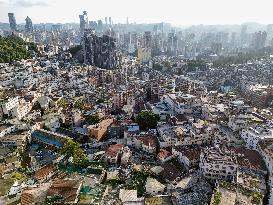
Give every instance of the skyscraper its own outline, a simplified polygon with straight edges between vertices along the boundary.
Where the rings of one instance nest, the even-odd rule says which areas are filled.
[[[16,21],[14,13],[8,13],[9,20],[10,26],[11,31],[16,31],[17,29]]]
[[[28,17],[30,16],[27,16],[25,20],[26,24],[25,25],[25,30],[27,33],[31,33],[33,30],[32,20]]]
[[[108,35],[98,36],[94,34],[93,30],[89,29],[88,29],[84,31],[84,34],[82,38],[82,44],[84,59],[84,63],[88,64],[89,65],[94,65],[100,68],[109,69],[115,69],[117,65],[118,61],[117,60],[117,55],[116,44],[115,39],[111,37]]]
[[[80,21],[80,28],[82,34],[84,31],[85,28],[86,30],[88,23],[88,18],[86,10],[85,12],[84,10],[82,15],[79,15]]]
[[[109,18],[105,17],[105,24],[108,25],[108,19]]]
[[[265,31],[257,31],[259,32],[255,32],[253,35],[252,40],[252,45],[254,49],[260,49],[266,46],[265,45],[265,44],[267,36],[267,32]]]
[[[98,32],[102,32],[103,28],[103,24],[102,20],[98,20],[98,21],[97,25],[98,23],[97,30]]]
[[[247,25],[242,25],[241,30],[240,39],[241,37],[241,45],[244,45],[245,44],[247,39],[246,40],[247,32]]]

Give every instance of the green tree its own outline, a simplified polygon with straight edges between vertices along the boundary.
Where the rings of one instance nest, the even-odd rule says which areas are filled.
[[[35,110],[42,110],[41,104],[37,101],[33,104],[33,105],[32,109]]]
[[[26,59],[30,57],[31,57],[31,50],[36,50],[36,45],[33,43],[26,42],[22,39],[16,36],[12,35],[7,37],[1,37],[0,35],[0,63],[8,63],[17,60]]]
[[[73,163],[78,166],[85,167],[88,165],[88,158],[86,154],[83,149],[77,149],[73,154]]]
[[[108,181],[109,184],[114,188],[116,188],[119,184],[123,183],[122,182],[119,176],[117,176],[113,178]]]
[[[157,124],[160,119],[159,115],[155,114],[151,111],[142,111],[141,114],[140,112],[136,118],[136,121],[139,125],[142,130],[147,130],[152,128],[156,128]]]
[[[221,192],[217,192],[216,194],[215,192],[214,198],[213,205],[219,205],[221,202],[222,193]]]
[[[261,198],[261,194],[260,193],[256,191],[257,192],[253,192],[251,195],[252,197],[252,201],[255,203],[260,203]]]
[[[31,158],[28,152],[24,151],[21,153],[20,152],[21,164],[22,168],[26,168],[30,166],[31,160]]]
[[[80,145],[79,143],[74,141],[71,139],[69,139],[69,141],[68,139],[61,150],[62,154],[63,154],[69,157],[72,156],[73,156],[73,154],[77,151],[75,150],[79,150],[80,149]]]
[[[69,104],[67,100],[68,99],[62,98],[57,102],[57,104],[60,108],[61,107],[66,110],[68,108]]]
[[[82,48],[82,46],[81,45],[76,45],[78,46],[71,47],[68,51],[72,54],[73,58]]]
[[[93,115],[88,115],[86,118],[87,122],[91,125],[97,124],[101,122],[101,119],[98,113],[97,113]]]
[[[71,140],[67,140],[64,146],[61,150],[61,153],[66,156],[69,157],[73,157],[73,164],[77,165],[78,166],[83,166],[81,167],[87,166],[88,160],[88,158],[84,150],[81,148],[79,143],[74,141],[70,139]]]
[[[153,65],[153,69],[160,71],[162,71],[162,67],[163,69],[162,65],[161,65],[158,63],[154,63]]]
[[[84,100],[83,99],[79,99],[74,102],[74,107],[82,110],[84,107]]]

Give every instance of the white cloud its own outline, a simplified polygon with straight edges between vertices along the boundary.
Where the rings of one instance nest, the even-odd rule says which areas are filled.
[[[43,6],[41,7],[45,6],[49,6],[48,5],[46,2],[42,1],[25,0],[18,0],[14,3],[16,6],[28,7]]]
[[[87,10],[90,20],[104,19],[105,16],[111,16],[114,22],[126,22],[126,17],[129,17],[130,22],[160,22],[164,21],[177,25],[204,24],[239,24],[245,22],[254,21],[265,24],[269,23],[273,23],[272,0],[167,0],[106,0],[0,0],[7,3],[0,5],[0,22],[8,22],[7,12],[14,12],[16,16],[17,22],[23,22],[27,15],[31,17],[34,23],[45,22],[79,22],[78,16],[82,11]]]

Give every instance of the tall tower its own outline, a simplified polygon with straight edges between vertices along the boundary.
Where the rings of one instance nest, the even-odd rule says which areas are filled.
[[[241,32],[240,36],[241,40],[241,45],[244,45],[246,43],[247,39],[246,40],[247,34],[247,25],[242,25],[241,28]]]
[[[108,20],[106,16],[105,19],[105,24],[108,25]]]
[[[84,29],[86,29],[88,25],[88,18],[86,10],[85,12],[84,10],[82,15],[79,15],[80,21],[80,28],[82,34],[84,31]]]
[[[16,21],[14,13],[8,13],[10,27],[11,31],[17,31],[17,28]]]
[[[32,20],[28,17],[30,16],[27,16],[25,20],[26,24],[25,25],[25,30],[27,33],[31,33],[33,30]]]

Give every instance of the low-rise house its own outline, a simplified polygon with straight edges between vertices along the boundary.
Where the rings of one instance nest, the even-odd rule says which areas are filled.
[[[35,186],[30,186],[28,187],[22,192],[21,197],[21,205],[39,204],[41,204],[45,202],[47,194],[47,192],[50,186],[50,183],[42,183],[42,184]]]
[[[110,127],[110,125],[114,123],[114,119],[110,118],[111,119],[106,119],[101,121],[98,125],[93,126],[89,126],[88,128],[89,130],[90,136],[95,138],[98,142],[99,141],[104,137],[106,136],[108,128]]]
[[[171,200],[171,197],[170,197],[166,195],[160,195],[162,196],[146,197],[145,198],[145,205],[171,205],[173,204]]]
[[[31,135],[31,140],[40,143],[51,146],[59,148],[63,147],[66,141],[71,138],[62,134],[62,135],[55,132],[48,131],[43,129],[36,129],[38,130],[34,130]]]
[[[232,148],[231,151],[235,153],[237,159],[239,171],[245,173],[253,174],[256,175],[260,175],[265,176],[267,173],[267,171],[262,157],[258,151],[244,148]]]
[[[179,146],[175,146],[177,147],[172,147],[172,154],[177,157],[180,162],[183,163],[186,168],[192,168],[198,166],[198,165],[200,158],[201,148],[199,147]]]
[[[53,175],[55,171],[55,168],[53,164],[48,164],[50,165],[47,165],[35,171],[35,173],[34,178],[39,181],[42,182],[51,178]]]
[[[123,151],[121,158],[121,164],[125,164],[124,165],[128,164],[129,161],[131,156],[131,152],[129,148],[130,147],[125,147],[124,146]]]
[[[111,163],[118,163],[118,159],[119,161],[120,159],[121,158],[124,146],[123,144],[113,144],[115,145],[110,145],[107,149],[105,153],[106,160]]]
[[[145,136],[146,135],[142,136],[143,135],[135,137],[136,144],[135,142],[135,144],[136,148],[141,149],[146,152],[150,153],[151,154],[156,153],[156,148],[157,148],[156,144],[156,140],[154,136],[151,135]]]
[[[146,183],[145,188],[147,193],[151,195],[156,195],[163,194],[165,189],[165,185],[164,185],[155,179],[153,178],[148,177]]]
[[[193,111],[195,108],[200,106],[200,100],[196,96],[189,94],[175,93],[171,93],[164,95],[163,98],[162,98],[164,102],[168,104],[171,109],[179,114],[189,113],[193,113]]]
[[[12,114],[12,109],[19,105],[19,97],[15,97],[13,98],[9,98],[8,100],[2,101],[0,103],[0,113],[1,113],[6,116],[11,116]]]
[[[202,106],[202,116],[205,120],[212,121],[216,121],[220,122],[220,120],[222,120],[226,118],[227,113],[227,109],[228,107],[223,104],[206,104]]]
[[[236,131],[246,128],[248,124],[250,119],[249,120],[249,115],[245,114],[240,114],[238,115],[232,115],[229,117],[228,126],[233,131],[235,132]]]
[[[119,198],[123,204],[124,205],[144,205],[144,198],[139,198],[137,195],[137,190],[131,190],[121,189],[119,193]]]
[[[166,149],[160,149],[158,155],[159,160],[163,163],[172,159],[174,156],[172,153],[173,152],[171,152]]]
[[[15,131],[2,137],[1,140],[2,144],[6,145],[7,146],[12,146],[20,148],[23,148],[25,145],[27,141],[28,132],[26,131],[20,130],[16,130],[18,131]]]
[[[172,200],[173,204],[188,204],[192,205],[203,204],[209,204],[211,198],[212,188],[210,184],[203,177],[198,174],[194,174],[189,176],[188,176],[177,183],[177,186],[173,187],[174,188],[170,190],[172,196]]]
[[[29,102],[24,102],[20,103],[18,106],[14,107],[11,111],[12,115],[12,117],[16,118],[20,120],[24,118],[31,110],[32,108],[32,104]]]
[[[159,125],[157,129],[159,133],[160,137],[160,139],[159,144],[161,148],[164,147],[169,147],[183,145],[199,145],[211,143],[212,137],[211,133],[213,132],[213,127],[206,125],[204,121],[199,121],[195,123],[184,123],[183,125],[177,126],[172,126],[167,124]]]
[[[271,139],[264,139],[266,140],[262,140],[258,143],[257,148],[258,151],[261,155],[262,156],[268,171],[269,178],[268,181],[269,186],[270,184],[270,189],[269,204],[273,204],[273,140]]]
[[[172,182],[179,181],[184,174],[184,173],[179,166],[179,168],[171,162],[168,162],[164,163],[160,166],[156,166],[151,168],[151,170],[152,172],[168,182]]]
[[[82,182],[81,180],[63,179],[64,180],[59,180],[53,181],[53,182],[48,190],[47,198],[49,199],[57,196],[62,198],[62,204],[76,204],[78,201],[78,196],[80,192],[80,190],[82,186]]]

